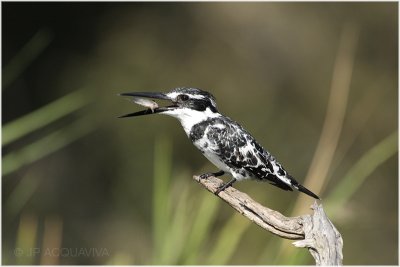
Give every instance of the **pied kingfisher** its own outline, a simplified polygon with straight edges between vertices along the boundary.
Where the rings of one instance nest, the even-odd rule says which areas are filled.
[[[291,190],[295,189],[319,200],[318,196],[297,182],[268,151],[263,148],[255,139],[252,135],[236,122],[218,112],[215,98],[209,93],[200,89],[183,87],[184,88],[176,88],[167,93],[155,93],[145,92],[123,93],[119,95],[133,97],[133,101],[140,105],[148,107],[148,109],[124,115],[119,117],[120,118],[152,114],[158,113],[168,115],[177,118],[180,122],[189,138],[193,143],[203,154],[207,159],[221,170],[212,174],[211,172],[200,175],[200,178],[205,179],[211,176],[220,176],[226,173],[231,175],[232,179],[219,187],[215,194],[217,194],[237,181],[248,179],[254,179],[262,181],[266,181],[284,190]],[[164,107],[159,107],[157,103],[148,98],[172,101],[172,104]]]

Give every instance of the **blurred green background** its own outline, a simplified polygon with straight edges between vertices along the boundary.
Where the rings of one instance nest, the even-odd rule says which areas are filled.
[[[297,248],[251,223],[192,180],[192,175],[216,170],[192,145],[175,119],[161,116],[117,120],[118,115],[141,109],[116,95],[121,92],[138,91],[166,91],[179,86],[199,87],[215,95],[221,112],[241,123],[279,160],[294,177],[322,197],[326,212],[344,238],[344,264],[398,264],[398,3],[155,3],[2,3],[2,264],[297,264],[314,264],[307,250]],[[234,185],[261,203],[290,217],[309,213],[313,200],[296,192],[285,192],[269,185],[246,181]]]

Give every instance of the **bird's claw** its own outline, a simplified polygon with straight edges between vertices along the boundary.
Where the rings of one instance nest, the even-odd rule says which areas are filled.
[[[228,182],[223,184],[218,187],[214,194],[217,195],[222,191],[223,191],[227,188],[233,185],[233,183],[237,180],[234,178]]]
[[[222,171],[214,172],[216,173],[210,172],[208,172],[200,175],[199,178],[202,179],[206,179],[212,176],[217,177],[218,177],[224,174],[225,172],[221,170]]]
[[[214,175],[213,173],[209,172],[207,173],[202,174],[198,177],[201,179],[206,179]]]
[[[227,187],[232,186],[228,183],[223,183],[225,184],[220,185],[217,189],[214,194],[217,195],[222,191],[224,191]]]
[[[214,194],[217,195],[222,191],[222,186],[218,187],[216,191],[215,190]]]

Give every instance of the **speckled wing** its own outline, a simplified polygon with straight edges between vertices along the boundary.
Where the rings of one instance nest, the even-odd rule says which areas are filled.
[[[284,190],[293,190],[291,186],[298,184],[286,171],[281,165],[270,153],[260,146],[254,138],[250,135],[249,141],[254,148],[251,153],[252,157],[256,158],[257,162],[258,163],[244,167],[259,179],[268,181],[272,184]],[[256,162],[253,158],[252,163]]]
[[[217,158],[224,162],[231,170],[232,175],[239,180],[249,178],[260,180],[268,181],[272,184],[284,190],[292,190],[293,180],[297,185],[297,182],[290,176],[287,173],[271,154],[261,147],[250,133],[249,133],[238,124],[232,120],[226,117],[219,117],[206,122],[203,125],[204,129],[199,129],[205,140],[210,143],[206,147],[213,150]],[[214,163],[212,159],[208,158]],[[202,127],[200,124],[198,127]],[[203,152],[206,156],[208,155]]]

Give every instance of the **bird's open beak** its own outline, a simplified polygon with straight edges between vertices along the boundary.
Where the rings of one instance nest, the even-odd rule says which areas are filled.
[[[177,107],[175,104],[163,107],[159,107],[157,103],[149,99],[154,99],[167,100],[172,101],[172,99],[166,95],[162,93],[154,92],[134,92],[130,93],[122,93],[118,95],[123,96],[127,96],[132,97],[132,101],[140,105],[147,107],[148,109],[127,114],[117,117],[120,118],[131,117],[136,116],[147,115],[164,112],[165,111],[171,110]]]

